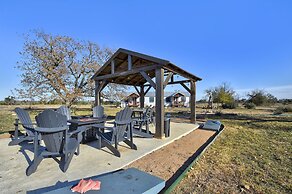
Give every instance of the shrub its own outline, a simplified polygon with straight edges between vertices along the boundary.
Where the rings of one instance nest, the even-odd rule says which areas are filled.
[[[281,107],[279,107],[275,109],[274,112],[275,115],[279,115],[283,113],[284,113],[283,108]]]
[[[232,102],[222,104],[222,108],[225,109],[236,109],[234,108],[238,107],[238,103],[237,103],[234,101]]]
[[[292,106],[285,106],[284,110],[286,111],[284,112],[292,112]]]
[[[267,105],[275,104],[277,102],[277,98],[275,97],[271,94],[264,92],[266,91],[260,90],[255,90],[251,91],[248,95],[249,98],[248,98],[247,102],[251,102],[255,104],[256,106]]]
[[[281,106],[277,108],[276,108],[274,112],[274,114],[280,114],[290,112],[292,112],[292,106]]]
[[[257,106],[255,104],[251,102],[248,102],[244,104],[244,107],[248,109],[253,109]]]

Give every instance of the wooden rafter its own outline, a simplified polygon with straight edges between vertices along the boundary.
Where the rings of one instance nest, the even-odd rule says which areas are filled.
[[[191,91],[183,82],[179,83],[190,93],[191,93]]]
[[[154,82],[145,71],[140,71],[140,73],[147,81],[155,90],[156,88],[156,84]]]
[[[173,74],[174,73],[170,72],[169,73],[166,78],[163,84],[164,89],[165,88]]]

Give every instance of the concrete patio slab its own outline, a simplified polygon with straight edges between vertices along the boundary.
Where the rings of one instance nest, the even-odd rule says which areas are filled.
[[[57,162],[52,159],[44,159],[35,173],[28,177],[25,175],[25,171],[33,157],[33,145],[31,144],[25,143],[20,146],[8,146],[10,139],[0,139],[0,191],[4,193],[26,193],[24,192],[53,185],[59,182],[73,181],[79,179],[89,177],[123,168],[134,161],[184,136],[198,128],[197,124],[171,122],[171,137],[163,139],[159,139],[134,138],[134,142],[137,146],[139,150],[130,150],[124,143],[119,147],[122,156],[119,158],[110,153],[106,148],[99,150],[96,148],[98,143],[94,142],[81,145],[80,151],[80,155],[73,158],[69,168],[65,174],[59,168]]]

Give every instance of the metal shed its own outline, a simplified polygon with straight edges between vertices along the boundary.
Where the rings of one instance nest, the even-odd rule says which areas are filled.
[[[169,61],[140,53],[121,48],[120,47],[113,55],[92,77],[95,81],[95,104],[100,105],[101,92],[108,83],[122,84],[135,87],[140,97],[140,107],[144,108],[144,100],[145,94],[149,91],[152,86],[155,90],[155,114],[156,118],[155,137],[160,138],[164,137],[164,88],[170,84],[181,84],[190,94],[190,104],[191,114],[190,118],[192,122],[196,122],[196,82],[202,80],[202,79],[180,68]],[[173,75],[179,75],[185,78],[184,80],[175,80]],[[185,84],[190,82],[190,88]]]

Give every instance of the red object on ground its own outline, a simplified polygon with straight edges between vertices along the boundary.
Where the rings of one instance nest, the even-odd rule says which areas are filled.
[[[100,190],[100,188],[101,182],[99,181],[94,181],[90,179],[88,180],[81,179],[83,180],[80,180],[78,184],[75,186],[71,188],[71,191],[75,192],[84,193],[90,190]]]

